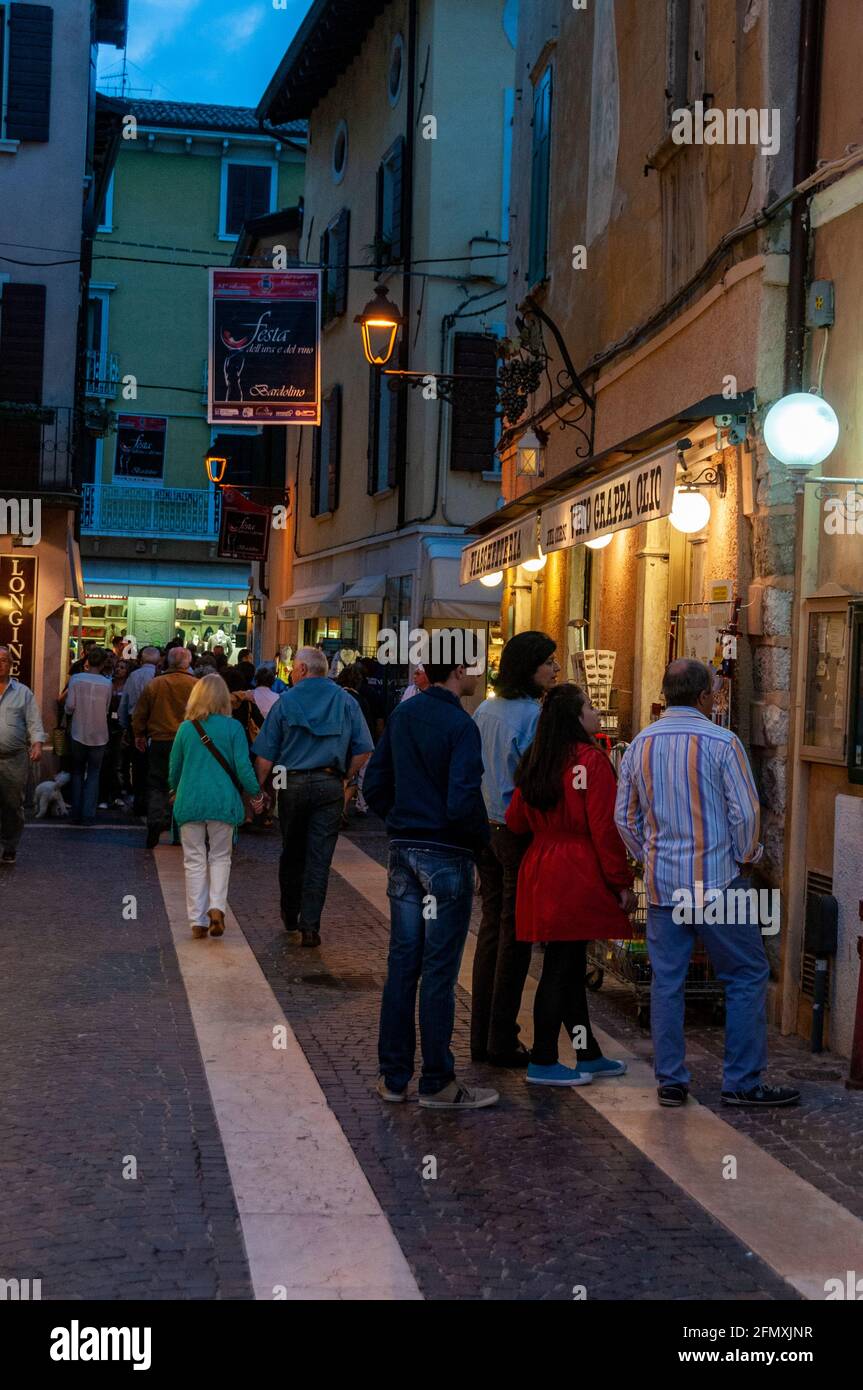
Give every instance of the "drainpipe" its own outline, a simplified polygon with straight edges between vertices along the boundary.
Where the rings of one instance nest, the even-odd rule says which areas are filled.
[[[800,484],[795,497],[795,534],[794,575],[796,592],[793,615],[788,737],[786,770],[788,819],[786,824],[782,891],[788,909],[780,975],[782,983],[780,1030],[786,1034],[796,1032],[799,992],[797,981],[805,911],[805,875],[809,777],[809,768],[799,758],[806,643],[803,596],[812,580],[817,558],[817,537],[814,546],[806,544],[814,496],[807,501],[804,488]],[[821,82],[821,58],[824,16],[824,0],[802,0],[798,60],[793,185],[806,178],[816,168]],[[802,390],[804,377],[805,311],[810,245],[808,199],[799,199],[792,206],[790,235],[784,388],[785,394]]]
[[[412,264],[414,208],[414,180],[416,121],[416,88],[418,29],[418,0],[408,0],[408,57],[405,147],[403,174],[403,185],[406,192],[404,215],[403,240],[404,255],[402,285],[402,308],[404,323],[399,352],[399,369],[407,372],[410,368],[411,334],[413,330],[412,315]],[[401,387],[405,391],[404,406],[401,412],[397,445],[397,529],[402,529],[406,523],[406,456],[408,433],[408,387]]]

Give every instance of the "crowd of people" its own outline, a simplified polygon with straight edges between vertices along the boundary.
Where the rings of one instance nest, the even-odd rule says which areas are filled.
[[[317,949],[334,849],[351,801],[383,818],[389,839],[390,946],[380,1014],[378,1095],[387,1103],[405,1102],[415,1068],[418,1014],[420,1052],[419,1105],[439,1109],[486,1109],[500,1099],[495,1088],[465,1084],[456,1074],[452,1047],[456,987],[477,885],[483,905],[472,968],[471,1059],[492,1068],[523,1069],[529,1085],[573,1088],[625,1075],[625,1061],[605,1056],[591,1028],[585,984],[587,942],[633,936],[635,865],[643,876],[652,977],[652,1023],[659,1104],[685,1105],[689,1086],[683,1027],[685,977],[697,930],[671,909],[680,888],[722,893],[740,886],[761,856],[758,795],[744,749],[735,735],[712,721],[713,673],[698,661],[674,660],[664,673],[664,714],[639,734],[623,756],[619,780],[598,739],[600,717],[581,688],[561,681],[554,640],[542,632],[524,632],[505,645],[494,689],[471,716],[461,702],[476,690],[476,671],[456,661],[421,666],[389,718],[376,662],[348,665],[333,678],[323,650],[304,646],[296,652],[288,685],[276,678],[274,664],[256,669],[247,650],[230,666],[223,651],[198,654],[178,640],[164,651],[148,646],[132,661],[121,637],[112,652],[89,644],[61,696],[73,819],[86,826],[113,797],[146,820],[146,847],[153,850],[166,830],[183,851],[188,920],[195,939],[224,934],[233,847],[241,826],[268,825],[276,813],[281,835],[279,886],[281,920],[293,944]],[[765,1084],[767,961],[757,916],[731,925],[697,926],[726,994],[725,1104],[752,1106],[795,1105],[798,1092]],[[0,863],[13,864],[24,823],[22,805],[30,762],[39,762],[45,735],[33,694],[11,677],[9,652],[0,646]],[[532,1047],[521,1042],[519,1016],[534,945],[542,947],[542,970],[534,998]],[[562,1029],[570,1042],[566,1062],[558,1056]]]

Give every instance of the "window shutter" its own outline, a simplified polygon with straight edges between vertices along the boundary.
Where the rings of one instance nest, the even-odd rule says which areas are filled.
[[[532,285],[546,278],[549,211],[549,193],[551,136],[552,69],[548,67],[535,91],[533,123],[529,258],[528,281]]]
[[[230,164],[228,168],[228,186],[225,230],[227,234],[239,234],[246,222],[269,212],[271,176],[270,168],[252,165]]]
[[[388,379],[382,378],[382,389],[389,392],[391,397],[388,417],[389,431],[387,457],[387,487],[394,487],[397,482],[397,467],[401,442],[402,422],[404,407],[404,388],[391,392]]]
[[[384,167],[382,163],[378,168],[376,176],[376,207],[374,263],[377,269],[386,264],[386,258],[383,249],[384,228],[383,221],[384,190]]]
[[[327,510],[334,513],[339,504],[340,463],[341,441],[341,386],[337,385],[332,388],[330,396],[325,405],[328,425],[327,438],[327,456],[323,463],[326,468]]]
[[[34,404],[41,404],[42,398],[46,299],[45,285],[6,283],[2,291],[2,309],[0,313],[0,401]]]
[[[334,273],[333,296],[333,316],[345,315],[348,305],[350,209],[342,209],[334,226],[329,234],[330,262],[338,267]]]
[[[390,230],[391,244],[390,261],[398,263],[403,259],[404,253],[405,194],[404,185],[404,156],[405,142],[404,137],[400,137],[393,147],[388,160],[390,177],[392,182],[392,222]]]
[[[319,501],[320,495],[319,481],[321,474],[321,459],[322,425],[312,428],[312,457],[310,479],[310,514],[313,518],[318,515],[320,511]]]
[[[49,138],[52,56],[53,9],[49,6],[14,3],[9,6],[9,28],[7,132],[8,138],[45,143]]]
[[[488,390],[480,383],[457,384],[452,407],[450,466],[455,471],[481,472],[493,469],[496,429],[496,393],[494,384],[497,376],[497,340],[492,335],[462,333],[454,335],[454,375],[462,373],[490,378]]]
[[[368,464],[367,473],[367,493],[372,496],[376,490],[376,442],[378,422],[378,386],[379,372],[373,366],[369,372],[369,399],[367,460]]]

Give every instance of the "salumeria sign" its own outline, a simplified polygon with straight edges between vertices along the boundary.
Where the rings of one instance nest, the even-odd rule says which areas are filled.
[[[540,528],[541,545],[545,553],[565,548],[668,515],[672,510],[678,451],[674,448],[665,453],[626,467],[578,489],[561,500],[542,508]]]

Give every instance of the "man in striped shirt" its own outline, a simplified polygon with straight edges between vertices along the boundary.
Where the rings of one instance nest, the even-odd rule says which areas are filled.
[[[615,815],[618,830],[632,855],[643,865],[647,904],[647,939],[652,968],[651,1025],[660,1105],[679,1106],[686,1102],[690,1076],[685,1064],[684,1015],[686,975],[696,935],[702,939],[726,996],[726,1045],[722,1099],[724,1104],[762,1107],[797,1104],[800,1094],[789,1088],[766,1086],[760,1079],[766,1064],[766,989],[770,973],[753,894],[746,894],[746,876],[761,857],[759,798],[745,750],[735,734],[713,723],[714,673],[700,661],[676,660],[669,664],[663,679],[664,714],[637,735],[622,759]]]

